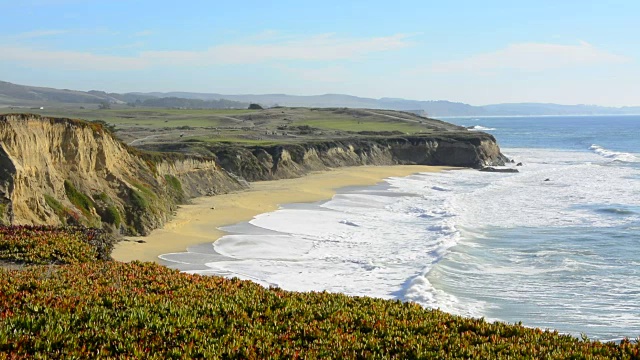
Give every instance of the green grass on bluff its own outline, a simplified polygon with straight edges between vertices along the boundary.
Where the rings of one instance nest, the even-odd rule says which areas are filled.
[[[183,109],[137,108],[125,106],[115,106],[111,109],[81,108],[77,105],[58,105],[43,109],[0,109],[0,113],[15,112],[32,112],[46,116],[80,118],[92,121],[103,121],[116,130],[114,134],[126,143],[135,146],[141,146],[187,142],[222,143],[235,143],[249,145],[263,145],[302,142],[313,140],[322,140],[364,136],[370,136],[376,132],[394,132],[398,134],[409,134],[439,131],[467,131],[459,127],[404,112],[380,110],[334,108],[274,108],[262,110],[230,109]]]
[[[90,121],[95,120],[101,120],[118,127],[143,127],[156,128],[189,126],[194,127],[215,127],[228,125],[231,116],[251,114],[254,110],[200,109],[174,109],[136,108],[128,107],[113,109],[96,109],[90,108],[82,109],[78,106],[69,106],[65,107],[56,107],[41,109],[29,109],[28,112],[35,113],[45,116],[86,119]],[[2,108],[0,113],[14,113],[16,109]]]

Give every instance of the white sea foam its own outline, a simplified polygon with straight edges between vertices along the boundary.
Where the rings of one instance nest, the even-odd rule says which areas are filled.
[[[343,224],[350,226],[360,227],[359,226],[359,225],[352,221],[346,220],[341,220],[340,223]]]
[[[455,215],[455,221],[463,239],[427,274],[427,278],[434,287],[456,297],[460,301],[447,309],[462,314],[473,312],[465,304],[482,299],[487,301],[482,317],[510,321],[523,321],[529,325],[555,328],[575,334],[585,331],[586,323],[595,325],[588,333],[594,338],[608,339],[618,335],[635,336],[640,330],[636,311],[629,305],[640,300],[640,283],[628,253],[633,247],[631,234],[640,222],[638,207],[640,200],[640,184],[636,167],[611,166],[609,158],[604,159],[595,153],[523,149],[505,149],[510,155],[526,161],[515,176],[497,175],[488,182],[471,171],[454,172],[455,179],[447,173],[433,174],[435,185],[452,189],[442,206]],[[575,304],[573,308],[566,308],[566,303]]]
[[[496,130],[495,128],[485,127],[480,125],[476,125],[474,126],[468,127],[468,130],[473,131],[489,131]]]
[[[283,208],[277,211],[260,215],[250,221],[251,233],[228,235],[213,244],[216,254],[230,259],[207,262],[205,268],[191,272],[236,276],[266,285],[276,285],[285,289],[301,291],[324,290],[355,295],[366,295],[385,298],[404,298],[418,301],[420,297],[414,296],[420,287],[414,289],[408,280],[427,272],[429,268],[446,254],[446,249],[456,244],[459,234],[449,212],[436,205],[448,196],[445,188],[431,189],[427,185],[428,176],[420,175],[407,178],[394,178],[389,181],[408,182],[407,191],[396,187],[385,192],[362,190],[339,194],[324,204],[302,208]],[[165,254],[162,259],[169,261],[176,260],[176,267],[180,268],[186,256],[178,254]],[[424,306],[438,306],[437,302],[420,301]],[[427,192],[414,193],[414,187]],[[198,258],[198,265],[205,261]],[[439,299],[448,298],[442,294]]]
[[[631,153],[614,151],[607,149],[595,144],[592,144],[589,149],[597,154],[607,158],[609,158],[615,161],[626,162],[637,162],[638,160],[637,156]]]

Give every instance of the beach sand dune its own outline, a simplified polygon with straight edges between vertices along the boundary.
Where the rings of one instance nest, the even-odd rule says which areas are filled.
[[[191,204],[180,206],[175,217],[162,228],[154,230],[148,237],[129,237],[117,244],[112,254],[113,258],[118,261],[128,262],[136,260],[158,262],[160,254],[185,251],[189,246],[209,242],[213,242],[225,234],[219,227],[230,225],[250,220],[257,215],[276,210],[280,204],[311,202],[330,199],[338,189],[349,186],[364,186],[377,184],[386,178],[397,176],[407,176],[415,173],[441,171],[450,167],[443,167],[412,165],[400,166],[364,166],[341,168],[320,172],[315,172],[300,178],[258,182],[252,183],[248,190],[240,192],[192,199]]]

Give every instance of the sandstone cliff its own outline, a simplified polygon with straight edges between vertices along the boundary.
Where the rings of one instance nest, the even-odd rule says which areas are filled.
[[[214,194],[242,188],[241,184],[209,159],[180,156],[156,156],[139,152],[129,148],[117,140],[99,125],[82,121],[41,117],[37,115],[0,115],[0,217],[4,223],[19,224],[42,224],[57,225],[71,223],[110,227],[113,231],[131,234],[144,234],[162,225],[176,208],[176,204],[190,197],[208,194]]]
[[[359,138],[330,141],[318,141],[301,144],[292,144],[268,146],[220,146],[185,144],[173,144],[169,146],[150,146],[149,149],[191,153],[195,152],[216,158],[222,168],[249,181],[258,181],[298,177],[310,172],[335,167],[367,165],[418,164],[423,165],[441,165],[478,168],[493,165],[504,165],[507,160],[502,154],[493,136],[485,133],[461,131],[441,132],[437,134],[402,137],[371,138],[365,139]]]
[[[344,166],[410,164],[443,165],[479,168],[490,165],[503,165],[505,159],[491,134],[463,131],[442,131],[434,134],[404,137],[378,137],[320,141],[274,146],[221,146],[177,144],[159,149],[175,151],[171,153],[146,152],[124,145],[98,124],[75,120],[26,115],[0,115],[0,222],[15,224],[80,224],[107,228],[114,232],[126,234],[147,234],[150,230],[162,226],[179,204],[197,196],[219,194],[244,188],[252,181],[299,177],[311,171]],[[180,154],[197,152],[202,155]]]

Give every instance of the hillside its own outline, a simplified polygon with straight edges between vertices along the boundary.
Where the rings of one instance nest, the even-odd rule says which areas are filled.
[[[511,116],[544,115],[581,115],[604,114],[640,114],[640,106],[614,108],[592,105],[568,105],[533,103],[498,104],[478,106],[443,100],[433,100],[425,101],[396,98],[386,98],[374,99],[341,94],[331,94],[303,96],[280,94],[254,94],[240,95],[209,93],[177,92],[126,93],[122,94],[93,90],[88,92],[19,85],[0,81],[0,105],[36,107],[64,104],[96,104],[103,103],[139,105],[150,107],[223,108],[245,109],[249,103],[259,103],[266,107],[277,106],[331,108],[341,107],[365,109],[382,109],[414,112],[432,117],[453,116]]]
[[[60,89],[12,84],[8,82],[0,81],[0,105],[33,107],[37,108],[65,104],[115,104],[129,104],[130,106],[165,107],[206,108],[246,108],[249,103],[218,99],[210,99],[204,100],[189,98],[177,98],[169,96],[156,96],[141,94],[128,94],[108,93],[103,91],[93,90],[85,92],[66,89]]]

